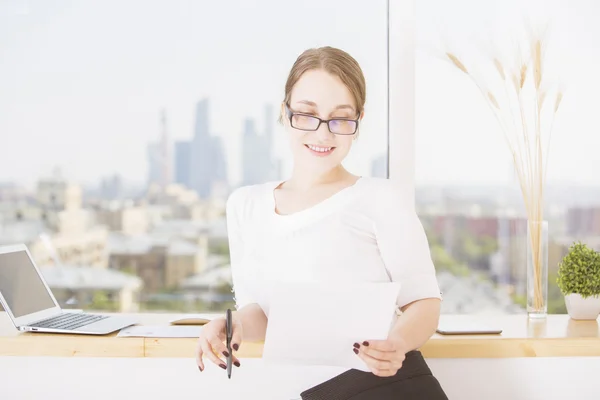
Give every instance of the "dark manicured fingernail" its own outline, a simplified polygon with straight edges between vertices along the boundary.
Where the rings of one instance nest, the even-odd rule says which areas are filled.
[[[225,364],[221,364],[219,365],[222,369],[226,369],[227,368]]]
[[[227,351],[223,351],[223,355],[226,357],[229,357],[229,353]]]
[[[362,343],[364,346],[369,346],[369,342],[365,341]]]
[[[360,349],[360,345],[358,343],[354,343],[354,345],[353,346],[358,349],[359,347]]]
[[[234,344],[233,347],[233,348],[236,352],[237,350],[238,352],[239,346],[238,344]]]
[[[198,366],[198,368],[200,371],[201,373],[203,371],[202,367]]]
[[[354,348],[353,349],[354,353],[357,354],[359,353],[358,349]]]
[[[234,361],[234,365],[237,367],[240,367],[240,363],[237,361],[235,363]]]

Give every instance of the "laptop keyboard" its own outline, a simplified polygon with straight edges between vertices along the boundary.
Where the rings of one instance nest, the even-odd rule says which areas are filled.
[[[90,314],[64,313],[64,314],[29,325],[33,327],[71,330],[99,321],[108,317],[106,316]]]

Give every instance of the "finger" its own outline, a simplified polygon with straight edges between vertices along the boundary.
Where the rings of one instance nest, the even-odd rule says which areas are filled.
[[[372,371],[376,370],[379,371],[383,371],[391,369],[392,365],[390,361],[386,360],[379,360],[372,357],[368,355],[363,352],[359,351],[358,355],[366,364]]]
[[[380,377],[388,377],[393,376],[395,375],[397,371],[391,370],[373,370],[372,373]]]
[[[203,342],[202,343],[202,349],[206,357],[215,364],[222,367],[223,368],[224,365],[226,369],[226,363],[218,357],[215,355],[215,351],[212,346],[212,341],[205,341]]]
[[[218,354],[220,362],[217,364],[219,365],[223,364],[226,365],[226,361],[221,360],[221,356],[225,357],[229,357],[229,352],[226,346],[222,341],[222,340],[217,337],[210,339],[209,343],[214,353]],[[241,366],[240,365],[239,359],[232,354],[232,363],[237,367]]]
[[[368,356],[361,351],[358,355],[362,358],[365,363],[369,368],[373,374],[382,377],[387,377],[394,376],[402,365],[402,361],[396,361],[396,360],[389,362],[373,359]]]
[[[243,332],[241,323],[240,323],[236,321],[233,325],[232,343],[232,347],[233,351],[237,352],[242,342]]]
[[[209,342],[213,350],[219,357],[224,356],[224,357],[228,357],[229,353],[226,346],[223,342],[222,340],[217,337],[216,337],[209,339]]]
[[[394,342],[389,340],[369,340],[363,342],[361,347],[363,346],[384,352],[392,352],[397,350]]]
[[[203,361],[202,362],[203,352],[201,342],[204,339],[200,339],[198,342],[196,353],[196,361],[197,365],[201,372],[203,371],[205,367]]]
[[[384,351],[377,350],[373,348],[364,346],[361,346],[359,350],[361,352],[373,358],[379,360],[388,361],[392,361],[398,356],[398,352]]]
[[[234,355],[232,355],[232,364],[236,366],[236,367],[240,367],[240,362],[238,358]]]
[[[225,365],[226,367],[226,361],[221,360],[220,356],[225,357],[229,357],[229,352],[226,346],[220,338],[214,337],[209,340],[210,347],[212,347],[213,352],[217,354],[217,356],[220,361],[216,364],[220,366]],[[238,358],[232,355],[232,363],[237,367],[241,366]]]

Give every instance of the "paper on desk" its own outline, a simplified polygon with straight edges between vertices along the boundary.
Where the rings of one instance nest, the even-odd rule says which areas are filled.
[[[270,310],[263,354],[264,361],[268,362],[299,365],[316,365],[337,366],[369,371],[364,362],[352,351],[354,343],[361,343],[366,340],[386,340],[396,317],[396,301],[400,288],[399,283],[338,283],[320,284],[282,283],[271,289]]]
[[[117,336],[120,337],[144,337],[167,338],[194,338],[198,337],[202,329],[202,326],[131,326],[121,330]]]

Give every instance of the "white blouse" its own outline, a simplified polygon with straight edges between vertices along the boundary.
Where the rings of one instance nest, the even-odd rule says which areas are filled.
[[[256,302],[269,315],[269,286],[281,281],[308,282],[347,281],[382,282],[397,281],[402,284],[396,304],[400,307],[419,299],[441,297],[425,233],[412,205],[397,184],[387,179],[362,176],[355,184],[340,191],[323,201],[307,209],[288,215],[280,215],[275,210],[274,189],[282,182],[278,181],[238,188],[229,197],[226,208],[233,285],[237,309]],[[304,390],[345,370],[331,367],[326,373],[310,378],[305,374],[305,380],[298,389]]]

